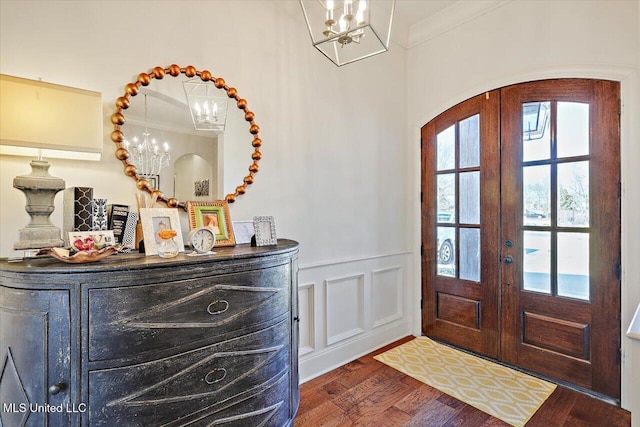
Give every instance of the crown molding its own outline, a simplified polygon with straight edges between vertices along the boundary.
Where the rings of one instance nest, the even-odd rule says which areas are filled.
[[[493,10],[499,8],[512,0],[475,0],[473,1],[458,1],[451,6],[411,26],[409,31],[408,44],[408,48],[412,48],[454,28],[488,13]]]

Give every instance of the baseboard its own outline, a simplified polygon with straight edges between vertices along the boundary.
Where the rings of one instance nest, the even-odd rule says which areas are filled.
[[[376,329],[367,333],[340,342],[320,350],[301,357],[299,363],[299,371],[300,383],[303,383],[341,366],[375,350],[391,343],[399,339],[411,334],[411,323],[405,320],[392,323]]]

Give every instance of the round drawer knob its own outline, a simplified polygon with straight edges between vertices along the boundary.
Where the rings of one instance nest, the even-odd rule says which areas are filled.
[[[58,394],[59,393],[66,388],[66,385],[63,383],[59,383],[57,384],[51,385],[48,389],[49,394],[54,395]]]

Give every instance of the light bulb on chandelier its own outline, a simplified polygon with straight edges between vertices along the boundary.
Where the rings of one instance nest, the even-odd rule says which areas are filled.
[[[194,111],[195,109],[194,119],[198,124],[213,123],[218,122],[218,107],[217,103],[212,100],[204,100],[202,110],[198,102],[194,102]]]
[[[326,37],[333,35],[340,35],[336,41],[343,47],[351,42],[360,43],[360,39],[366,34],[362,28],[366,24],[365,13],[367,9],[367,4],[366,0],[360,0],[358,4],[358,8],[355,19],[355,29],[350,31],[354,21],[353,10],[353,0],[345,0],[343,6],[343,10],[341,15],[337,22],[338,27],[338,31],[333,30],[336,23],[334,16],[334,9],[335,5],[333,0],[327,0],[326,5],[326,22],[325,20],[326,30],[322,33]]]

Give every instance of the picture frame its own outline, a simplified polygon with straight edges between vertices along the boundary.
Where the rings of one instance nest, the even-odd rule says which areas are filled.
[[[255,234],[255,230],[253,221],[232,221],[236,243],[237,244],[244,244],[251,243],[251,240]]]
[[[273,216],[255,216],[253,220],[255,232],[255,236],[256,246],[262,246],[277,245],[277,237],[276,233],[275,222]]]
[[[140,208],[140,220],[142,224],[142,228],[144,239],[145,255],[157,255],[157,248],[161,240],[156,234],[163,229],[171,229],[175,230],[177,234],[174,240],[178,244],[179,252],[185,251],[178,210],[170,208]]]
[[[74,242],[79,239],[84,242],[86,238],[91,238],[94,243],[93,249],[102,249],[102,248],[115,245],[117,243],[115,239],[113,230],[94,230],[92,231],[74,231],[68,232],[69,245],[76,250],[80,250],[76,245],[75,247]]]
[[[226,246],[234,246],[236,242],[234,232],[230,218],[228,203],[224,200],[218,200],[210,202],[188,201],[186,204],[189,220],[190,230],[201,227],[208,227],[214,230],[216,237],[215,247]]]
[[[209,179],[205,179],[201,180],[198,180],[194,182],[194,196],[197,197],[208,197],[209,195]]]
[[[150,188],[159,189],[159,185],[160,176],[158,175],[141,175],[141,177],[147,180]]]

